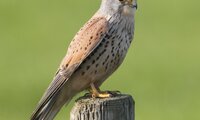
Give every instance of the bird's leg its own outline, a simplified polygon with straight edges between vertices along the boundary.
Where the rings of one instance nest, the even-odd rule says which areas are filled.
[[[103,98],[107,98],[112,96],[112,94],[110,94],[110,93],[105,91],[105,92],[100,91],[99,87],[98,89],[93,83],[91,84],[90,85],[90,89],[91,87],[90,91],[92,95],[92,97],[97,98],[95,97]]]

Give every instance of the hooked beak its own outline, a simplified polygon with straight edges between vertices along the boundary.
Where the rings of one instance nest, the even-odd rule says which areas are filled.
[[[129,5],[130,7],[135,8],[137,9],[138,5],[137,7],[137,3],[133,5],[133,0],[126,0],[125,5]]]
[[[132,7],[137,9],[138,8],[137,4],[135,5],[132,6]]]

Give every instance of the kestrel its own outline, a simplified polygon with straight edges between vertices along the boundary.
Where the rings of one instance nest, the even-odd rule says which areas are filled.
[[[99,9],[94,15],[79,31],[69,45],[68,50],[66,55],[62,61],[58,70],[53,80],[44,94],[39,103],[36,109],[31,116],[31,120],[52,120],[60,110],[64,104],[68,104],[72,97],[78,93],[84,90],[89,90],[93,97],[111,97],[110,93],[100,91],[99,87],[120,65],[124,59],[131,43],[133,38],[134,30],[134,18],[135,12],[137,7],[136,0],[103,0]]]

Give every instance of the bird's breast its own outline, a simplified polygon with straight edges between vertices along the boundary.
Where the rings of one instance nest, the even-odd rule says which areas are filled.
[[[76,72],[82,79],[92,82],[95,82],[106,78],[107,77],[117,69],[124,59],[132,40],[133,33],[124,26],[126,25],[123,25],[121,26],[122,23],[112,23],[108,31],[103,37],[101,42],[82,63],[79,68]]]

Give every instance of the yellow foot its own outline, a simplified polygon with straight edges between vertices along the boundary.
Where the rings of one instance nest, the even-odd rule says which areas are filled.
[[[90,92],[91,94],[90,95],[94,98],[98,98],[96,97],[101,98],[106,98],[115,96],[121,93],[118,91],[99,91],[101,90],[97,87],[96,89],[96,86],[93,84],[91,84],[90,87],[91,87]]]
[[[113,95],[109,93],[105,92],[100,92],[102,93],[97,92],[99,93],[95,92],[89,92],[91,93],[87,93],[83,96],[87,97],[98,98],[106,98],[114,96]]]
[[[101,98],[105,98],[112,97],[112,94],[111,94],[107,92],[99,92],[101,93],[97,92],[93,92],[95,93],[92,93],[92,97],[94,98],[98,98],[96,97]]]

